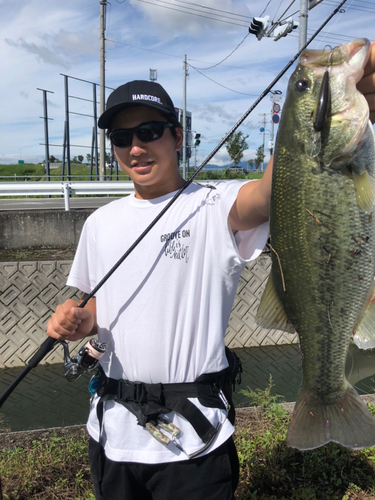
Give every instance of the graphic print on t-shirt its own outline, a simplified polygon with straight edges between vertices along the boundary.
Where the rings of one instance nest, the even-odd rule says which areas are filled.
[[[169,258],[183,261],[188,264],[189,260],[189,247],[188,243],[190,238],[190,229],[183,229],[181,230],[173,231],[169,233],[161,235],[160,239],[164,244],[164,255]],[[188,240],[185,239],[188,238]]]

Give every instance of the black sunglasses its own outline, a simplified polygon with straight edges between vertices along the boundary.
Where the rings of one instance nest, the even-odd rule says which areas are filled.
[[[123,129],[119,129],[115,130],[108,135],[113,145],[120,148],[125,148],[131,146],[133,138],[133,134],[135,134],[139,140],[146,143],[154,141],[161,138],[166,128],[174,127],[173,123],[165,122],[152,121],[152,122],[143,123],[138,126],[133,128]]]

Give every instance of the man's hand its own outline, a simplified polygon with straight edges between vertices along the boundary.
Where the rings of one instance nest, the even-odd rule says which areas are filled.
[[[370,119],[372,123],[375,123],[375,42],[371,42],[369,58],[364,70],[364,75],[357,85],[358,90],[362,93],[368,102],[370,110]]]
[[[55,313],[51,317],[47,325],[47,335],[58,340],[63,340],[76,341],[90,335],[94,335],[96,332],[96,299],[92,298],[84,308],[79,308],[79,303],[71,299],[66,300],[63,304],[57,306]]]

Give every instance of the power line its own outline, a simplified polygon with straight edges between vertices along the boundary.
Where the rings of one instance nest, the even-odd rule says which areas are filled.
[[[237,45],[235,49],[234,49],[223,59],[219,62],[209,67],[203,68],[198,68],[203,71],[208,70],[209,70],[220,65],[221,64],[226,60],[236,51],[249,35],[251,33],[247,33],[246,35],[241,42]]]
[[[169,2],[161,0],[157,0],[160,4],[146,0],[137,0],[140,2],[149,4],[154,6],[161,7],[166,9],[184,13],[191,15],[216,21],[243,27],[248,27],[248,22],[245,23],[247,24],[242,24],[225,20],[218,17],[206,16],[207,15],[198,14],[194,12],[191,11],[194,10],[200,12],[196,9],[192,9],[182,10],[174,7],[170,7],[163,5],[159,5],[161,4],[174,5]]]
[[[262,17],[265,11],[266,11],[272,0],[269,0],[267,4],[264,9],[260,15],[260,17]]]
[[[246,17],[249,19],[253,19],[251,18],[253,17],[244,15],[236,14],[231,12],[213,8],[214,7],[208,7],[204,5],[187,2],[183,0],[176,0],[176,1],[190,5],[194,5],[202,8],[219,12],[221,12],[235,16],[242,17]]]
[[[283,14],[281,14],[278,21],[276,22],[279,23],[280,21],[280,20],[285,14],[292,6],[295,2],[295,0],[292,0],[288,7],[284,10]],[[276,12],[275,15],[276,17]],[[299,10],[298,11],[299,13]]]
[[[188,63],[188,65],[203,76],[217,85],[222,87],[229,91],[243,95],[254,97],[258,97],[258,95],[254,95],[246,93],[240,92],[225,86],[219,83],[206,75],[199,70],[199,69]]]
[[[358,5],[358,7],[357,4],[355,6],[351,5],[347,7],[346,6],[346,10],[354,10],[364,12],[375,13],[375,9],[373,8],[368,7],[364,5]],[[338,5],[338,3],[332,0],[326,0],[326,2],[325,2],[327,5],[336,6]],[[370,1],[369,4],[371,5]]]
[[[106,41],[117,44],[131,47],[136,48],[138,49],[152,52],[167,56],[176,58],[181,59],[181,56],[170,54],[160,51],[139,46],[132,44],[121,42],[107,38],[106,37]]]

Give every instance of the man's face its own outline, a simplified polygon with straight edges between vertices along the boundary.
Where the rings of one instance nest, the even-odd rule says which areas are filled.
[[[180,148],[182,143],[182,132],[181,128],[176,128],[177,140],[173,137],[169,128],[166,128],[161,138],[151,142],[142,142],[134,133],[131,146],[123,148],[114,146],[114,151],[120,167],[131,178],[134,183],[137,197],[146,199],[158,197],[173,191],[181,187],[181,178],[178,171],[177,158],[177,152]],[[157,121],[167,122],[167,118],[163,117],[158,111],[146,106],[134,106],[119,112],[113,119],[111,123],[111,131],[136,127],[144,122]]]

